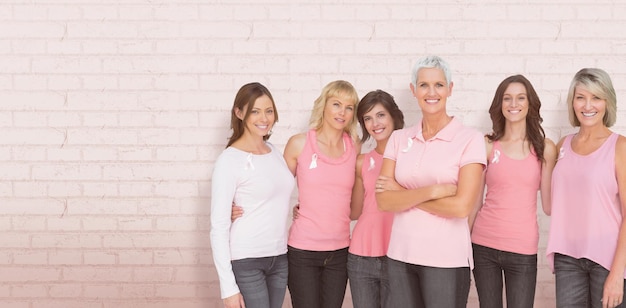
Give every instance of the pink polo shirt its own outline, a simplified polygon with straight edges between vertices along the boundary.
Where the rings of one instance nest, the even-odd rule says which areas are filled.
[[[484,140],[482,134],[475,130],[464,126],[456,117],[432,138],[428,140],[423,139],[421,121],[413,127],[395,131],[388,142],[384,157],[396,161],[395,178],[399,184],[409,189],[444,183],[457,184],[460,168],[468,164],[476,163],[485,165],[486,159]],[[414,208],[395,214],[388,252],[390,258],[407,263],[426,266],[446,268],[467,267],[473,268],[473,260],[470,235],[467,218],[446,218],[434,215],[420,209]]]
[[[361,172],[364,188],[364,202],[362,212],[354,228],[350,245],[349,252],[356,255],[367,257],[378,257],[386,255],[389,241],[394,214],[390,212],[384,212],[379,210],[375,197],[375,190],[376,180],[379,176],[383,160],[383,156],[374,150],[364,154]]]

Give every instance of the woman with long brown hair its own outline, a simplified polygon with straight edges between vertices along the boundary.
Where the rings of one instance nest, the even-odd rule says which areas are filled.
[[[233,133],[226,148],[216,161],[212,179],[211,210],[211,228],[210,232],[212,252],[220,282],[221,295],[226,308],[254,307],[263,308],[280,308],[284,300],[288,277],[287,244],[287,218],[290,207],[290,198],[295,182],[279,150],[267,141],[278,118],[275,104],[271,94],[265,86],[256,82],[243,85],[236,95],[231,113],[231,126]],[[231,207],[234,201],[246,214],[231,222]]]
[[[514,75],[503,80],[498,87],[489,110],[492,121],[493,131],[485,137],[486,142],[487,164],[484,180],[487,190],[485,200],[481,199],[474,215],[470,216],[470,226],[472,226],[472,242],[474,258],[474,277],[481,308],[503,307],[503,276],[506,283],[506,307],[533,308],[537,273],[537,257],[539,234],[536,214],[537,210],[537,191],[541,192],[542,207],[545,214],[550,215],[550,183],[556,157],[555,143],[547,138],[541,126],[542,119],[540,113],[541,101],[529,80],[521,75]]]

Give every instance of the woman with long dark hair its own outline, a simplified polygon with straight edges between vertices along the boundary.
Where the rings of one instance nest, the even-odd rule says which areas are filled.
[[[537,271],[537,255],[539,235],[537,219],[537,191],[541,192],[542,207],[545,214],[550,215],[550,185],[552,170],[556,161],[556,151],[554,143],[546,137],[541,125],[542,120],[540,113],[541,101],[529,80],[521,75],[514,75],[503,80],[497,88],[489,111],[492,122],[492,132],[485,137],[486,142],[487,164],[484,180],[487,192],[483,203],[482,197],[476,209],[477,214],[471,216],[474,267],[473,271],[481,308],[503,307],[503,281],[506,286],[506,307],[533,308]]]
[[[287,219],[290,207],[290,198],[295,182],[280,152],[268,141],[273,127],[279,117],[271,94],[265,86],[255,82],[242,86],[236,95],[231,112],[231,127],[233,131],[226,148],[217,159],[212,178],[211,211],[211,228],[210,233],[213,256],[220,282],[221,297],[226,308],[280,308],[284,300],[288,276],[287,243]],[[233,202],[240,206],[246,214],[231,222],[231,209]]]

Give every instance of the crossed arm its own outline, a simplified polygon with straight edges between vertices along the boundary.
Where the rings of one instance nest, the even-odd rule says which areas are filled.
[[[396,190],[385,190],[384,186],[387,181],[395,182],[395,172],[396,162],[390,159],[384,159],[380,177],[377,182],[377,188],[379,184],[383,185],[382,189],[377,190],[376,198],[378,203],[379,209],[386,211],[391,211],[395,212],[404,211],[416,207],[433,214],[444,217],[467,217],[473,208],[478,197],[480,186],[483,165],[478,163],[468,164],[460,168],[459,173],[458,185],[448,184],[437,184],[414,189]]]

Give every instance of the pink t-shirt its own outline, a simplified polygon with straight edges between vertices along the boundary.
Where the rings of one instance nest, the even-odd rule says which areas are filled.
[[[351,194],[355,176],[356,151],[352,140],[348,134],[344,133],[343,138],[345,150],[341,157],[335,158],[324,155],[317,147],[316,130],[310,130],[307,134],[305,145],[301,153],[297,158],[296,175],[299,197],[299,216],[294,221],[290,229],[288,245],[300,249],[314,251],[331,251],[348,247],[350,242],[350,208]]]
[[[539,237],[537,219],[537,193],[539,189],[541,180],[541,164],[534,151],[523,160],[509,158],[501,149],[499,141],[494,141],[493,150],[490,154],[486,171],[486,181],[487,191],[483,206],[477,215],[472,232],[472,242],[484,246],[499,250],[521,254],[532,255],[537,254]]]
[[[459,119],[454,119],[435,136],[428,140],[423,140],[421,120],[415,127],[395,131],[388,142],[384,157],[396,161],[395,176],[398,183],[409,189],[444,183],[457,184],[460,168],[471,163],[485,164],[486,156],[483,135],[476,130],[463,126]],[[388,252],[390,258],[407,263],[441,268],[473,267],[471,241],[467,218],[446,218],[434,215],[420,209],[414,208],[403,212],[395,213]]]
[[[568,135],[562,145],[557,163],[553,172],[552,183],[552,211],[550,229],[546,252],[550,267],[554,272],[554,253],[558,253],[575,258],[587,258],[610,270],[617,244],[622,218],[615,164],[615,146],[619,135],[613,132],[597,150],[587,155],[580,155],[571,150],[571,142],[573,135]]]
[[[364,155],[361,172],[365,192],[362,212],[354,228],[350,245],[349,252],[356,255],[367,257],[376,257],[385,256],[387,252],[393,219],[393,213],[380,211],[375,198],[375,184],[380,172],[383,160],[383,156],[374,150]]]

